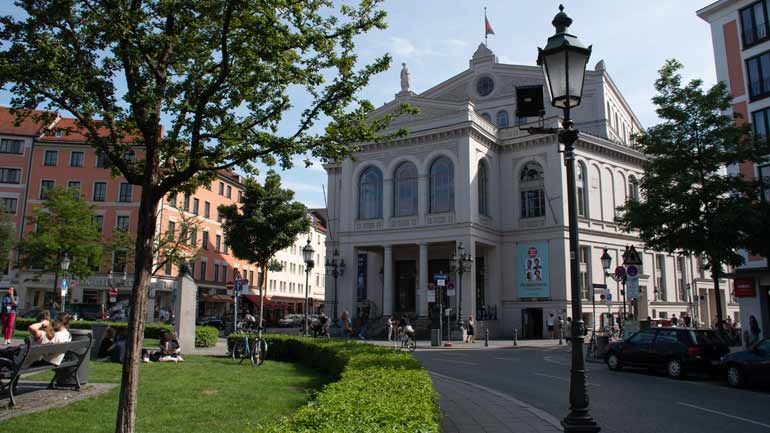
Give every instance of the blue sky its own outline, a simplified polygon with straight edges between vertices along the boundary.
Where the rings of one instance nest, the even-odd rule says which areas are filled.
[[[657,71],[666,59],[674,57],[684,62],[686,78],[702,78],[708,86],[716,81],[709,25],[695,15],[695,11],[712,2],[708,0],[579,0],[566,1],[544,0],[388,0],[384,6],[388,13],[388,29],[366,35],[359,40],[358,49],[362,61],[368,61],[388,51],[393,57],[393,68],[374,79],[362,95],[378,106],[387,102],[400,90],[399,70],[401,62],[406,62],[410,70],[412,90],[419,93],[466,69],[471,56],[484,36],[483,7],[487,6],[487,15],[496,34],[489,37],[489,46],[503,63],[535,65],[538,46],[542,46],[554,30],[550,23],[561,2],[574,21],[571,29],[584,43],[594,45],[590,67],[603,58],[610,74],[645,127],[658,122],[650,100],[654,93],[653,85]],[[317,164],[307,169],[300,163],[297,167],[282,173],[284,184],[296,191],[296,198],[311,207],[323,207],[322,185],[326,183],[325,171]],[[284,132],[288,133],[302,106],[303,97],[294,101],[297,111],[286,118]],[[13,11],[7,0],[0,5],[0,15]],[[0,104],[8,104],[8,94],[0,94]]]

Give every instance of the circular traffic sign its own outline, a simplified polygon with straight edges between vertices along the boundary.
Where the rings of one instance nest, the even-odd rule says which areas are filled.
[[[616,267],[614,272],[616,277],[619,278],[621,278],[625,276],[626,274],[626,270],[623,266],[620,266]]]
[[[638,268],[634,265],[629,265],[627,268],[627,273],[629,277],[634,277],[638,275]]]
[[[234,288],[234,282],[232,281],[228,281],[226,284],[226,288],[230,290]]]

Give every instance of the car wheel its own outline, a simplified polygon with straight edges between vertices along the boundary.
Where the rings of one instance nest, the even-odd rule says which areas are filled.
[[[667,362],[666,368],[666,373],[670,378],[679,379],[684,377],[684,372],[682,364],[680,360],[672,359]]]
[[[606,363],[607,363],[609,369],[614,371],[618,371],[622,368],[622,364],[618,355],[614,353],[612,353],[608,355]]]
[[[730,386],[736,388],[740,388],[744,386],[745,382],[744,374],[743,373],[739,366],[735,365],[730,365],[727,369],[727,381]]]

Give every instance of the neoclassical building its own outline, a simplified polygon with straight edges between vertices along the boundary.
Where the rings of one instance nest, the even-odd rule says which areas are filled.
[[[420,114],[399,118],[391,127],[408,129],[408,137],[385,142],[365,143],[354,158],[326,165],[329,188],[327,258],[336,250],[348,266],[338,280],[336,299],[333,278],[327,278],[326,306],[330,315],[336,302],[340,314],[345,308],[354,314],[367,307],[372,317],[404,312],[413,317],[426,317],[437,295],[455,311],[461,298],[463,319],[470,314],[489,318],[488,325],[492,333],[510,335],[515,326],[527,337],[542,337],[549,314],[565,315],[570,301],[565,167],[556,134],[531,134],[526,127],[556,127],[561,113],[549,106],[541,69],[535,66],[501,64],[491,50],[480,44],[466,70],[418,94],[409,90],[408,73],[402,70],[401,91],[373,114],[378,117],[406,103],[419,108]],[[696,258],[658,253],[644,248],[637,236],[621,231],[615,222],[616,208],[629,199],[638,199],[644,156],[633,147],[632,136],[643,128],[601,62],[586,73],[584,99],[572,116],[580,133],[578,148],[581,289],[584,299],[584,318],[588,326],[606,320],[607,313],[618,314],[624,307],[617,283],[606,278],[599,259],[606,247],[617,266],[626,245],[635,245],[644,257],[639,304],[626,306],[642,317],[664,318],[688,312],[708,323],[715,314],[714,293],[707,273]],[[460,243],[474,262],[461,277],[451,271],[450,261]],[[546,100],[542,116],[521,116],[533,94]],[[592,283],[607,283],[614,297],[609,305],[591,292]],[[726,313],[733,315],[737,310],[725,280],[722,294]],[[432,291],[444,274],[449,278],[443,291]]]

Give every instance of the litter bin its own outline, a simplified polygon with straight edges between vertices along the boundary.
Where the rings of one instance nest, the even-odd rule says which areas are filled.
[[[431,329],[431,346],[439,346],[440,344],[441,334],[441,330],[439,329]]]
[[[73,368],[66,372],[61,372],[55,385],[65,387],[73,387],[77,385],[78,381],[82,385],[88,383],[89,357],[89,353],[85,353],[86,359],[81,364],[79,368]],[[72,341],[86,340],[92,338],[92,330],[71,329],[70,333],[72,337]],[[66,356],[73,356],[71,353]],[[92,339],[92,348],[94,344]]]
[[[105,323],[96,323],[92,325],[92,329],[93,340],[90,352],[90,357],[92,361],[98,358],[99,348],[100,348],[102,339],[103,339],[107,329],[109,328],[109,325]]]
[[[597,344],[596,351],[597,355],[595,356],[598,358],[603,358],[606,352],[606,349],[609,343],[609,336],[597,336],[596,339],[596,346]]]

